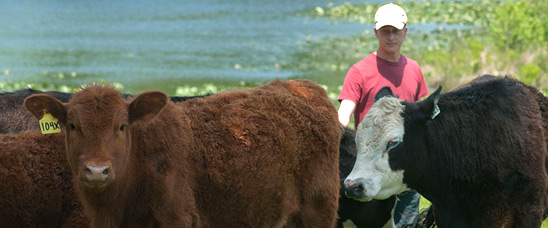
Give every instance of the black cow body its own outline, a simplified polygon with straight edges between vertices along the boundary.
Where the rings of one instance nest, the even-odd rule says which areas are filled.
[[[412,103],[403,102],[395,98],[382,98],[374,104],[375,116],[365,117],[363,121],[377,119],[380,125],[385,119],[384,127],[375,128],[374,124],[359,126],[357,140],[364,140],[364,148],[358,148],[357,166],[362,166],[367,162],[359,156],[371,158],[377,156],[380,161],[388,161],[389,171],[382,172],[368,164],[364,167],[355,168],[345,181],[345,187],[348,193],[357,198],[376,198],[387,194],[386,189],[398,190],[415,189],[433,203],[436,223],[439,227],[540,227],[543,220],[546,207],[547,192],[548,116],[548,99],[535,89],[511,78],[494,78],[486,76],[447,94],[439,95],[440,89],[424,101]],[[390,176],[387,181],[374,179],[381,173]],[[396,127],[386,126],[396,123]]]
[[[400,150],[391,151],[390,165],[395,169],[414,170],[409,166],[405,167],[403,160],[412,158],[405,156],[396,157],[397,153],[403,154],[410,150],[421,151],[420,156],[424,156],[429,164],[424,171],[432,175],[422,180],[423,174],[419,172],[411,172],[403,179],[435,205],[434,215],[439,227],[540,227],[546,206],[546,160],[548,140],[546,125],[546,116],[548,108],[547,99],[535,89],[510,78],[492,78],[483,82],[478,80],[470,86],[441,96],[438,105],[441,112],[437,118],[421,123],[420,104],[408,105],[404,113],[408,137],[403,140],[411,142],[407,149],[405,144]],[[418,138],[420,143],[413,144],[413,138]]]

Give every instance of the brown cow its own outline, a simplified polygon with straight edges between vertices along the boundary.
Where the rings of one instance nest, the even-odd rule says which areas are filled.
[[[29,228],[34,227],[44,228],[49,227],[89,227],[89,222],[83,214],[83,208],[79,202],[72,186],[72,175],[67,162],[64,144],[64,134],[42,135],[40,131],[30,131],[12,135],[0,135],[0,227],[8,227],[12,228],[21,227]]]
[[[130,103],[123,100],[119,92],[109,87],[91,86],[75,94],[69,103],[65,104],[48,95],[33,95],[25,100],[25,107],[40,119],[45,108],[66,126],[66,147],[77,190],[94,227],[330,227],[335,227],[339,185],[337,151],[342,132],[337,120],[337,112],[321,87],[309,81],[276,81],[257,88],[223,93],[174,105],[162,92],[149,92],[139,95]]]

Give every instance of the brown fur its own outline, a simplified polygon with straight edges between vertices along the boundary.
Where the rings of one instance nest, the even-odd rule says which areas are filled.
[[[66,158],[64,143],[64,134],[43,135],[38,131],[31,131],[13,135],[0,135],[0,193],[0,227],[8,227],[12,228],[21,227],[29,228],[36,227],[89,227],[89,222],[82,213],[82,208],[72,188],[72,176]]]
[[[159,92],[148,92],[137,97],[128,105],[116,90],[106,87],[92,86],[75,95],[68,104],[52,105],[54,98],[46,96],[32,96],[27,99],[25,105],[37,117],[45,107],[67,126],[66,138],[70,164],[75,175],[75,184],[94,227],[335,227],[339,185],[337,151],[342,131],[337,120],[337,113],[323,89],[310,81],[277,81],[254,89],[223,93],[174,105],[167,100],[167,96]],[[86,178],[85,165],[107,165],[111,168],[108,181],[101,187],[87,187],[79,179]]]

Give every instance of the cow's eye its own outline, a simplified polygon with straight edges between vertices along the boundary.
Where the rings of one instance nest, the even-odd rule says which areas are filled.
[[[401,142],[401,140],[399,139],[393,139],[389,141],[386,148],[386,151],[390,150],[394,148],[400,144]]]
[[[70,129],[73,130],[77,129],[76,128],[75,125],[71,123],[70,125]]]
[[[124,131],[125,130],[127,125],[126,124],[122,124],[120,127],[120,131]]]

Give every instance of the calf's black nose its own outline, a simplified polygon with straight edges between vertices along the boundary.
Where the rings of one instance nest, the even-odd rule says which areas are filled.
[[[346,180],[344,184],[345,193],[348,197],[353,198],[360,198],[364,193],[364,182],[365,182],[363,178],[359,178],[355,180]]]

